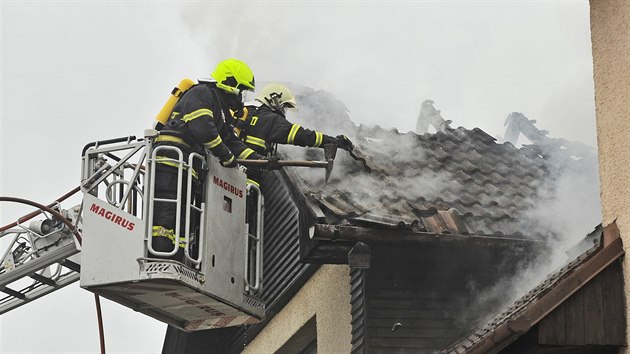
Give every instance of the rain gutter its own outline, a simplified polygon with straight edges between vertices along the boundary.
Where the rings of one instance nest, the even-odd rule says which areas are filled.
[[[455,241],[480,242],[480,243],[501,241],[502,242],[508,241],[527,244],[538,243],[542,243],[542,241],[511,237],[488,235],[469,235],[440,233],[440,234],[407,230],[394,228],[380,228],[343,225],[315,224],[309,228],[309,237],[314,240],[323,241],[381,241],[412,242],[432,242]]]

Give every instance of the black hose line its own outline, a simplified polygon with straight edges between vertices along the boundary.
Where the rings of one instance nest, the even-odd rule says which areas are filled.
[[[0,197],[0,201],[14,202],[33,206],[49,213],[56,217],[67,226],[77,239],[80,245],[82,242],[82,238],[75,226],[71,224],[72,223],[57,211],[45,205],[40,204],[32,201],[20,198],[12,197]],[[5,230],[0,230],[1,231]]]
[[[101,354],[105,354],[106,353],[105,349],[104,332],[101,308],[99,295],[95,294],[94,294],[97,313],[98,326],[99,332],[100,346]]]
[[[23,216],[15,222],[11,223],[0,228],[0,233],[14,227],[19,223],[22,223],[29,220],[38,215],[42,213],[42,210],[38,210]],[[58,203],[59,203],[78,192],[80,189],[80,187],[77,187],[57,199],[52,203],[47,206],[51,207]]]

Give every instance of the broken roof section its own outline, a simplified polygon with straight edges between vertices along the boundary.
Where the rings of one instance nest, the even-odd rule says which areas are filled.
[[[588,283],[607,267],[624,254],[622,243],[615,223],[604,229],[599,225],[585,240],[594,242],[593,246],[580,254],[558,270],[548,275],[546,279],[489,321],[473,330],[469,335],[453,343],[438,353],[448,354],[497,353],[524,335],[565,301]],[[606,283],[607,289],[598,289],[593,300],[598,304],[597,311],[599,322],[589,327],[598,330],[599,334],[581,332],[579,344],[624,345],[625,337],[619,329],[624,327],[624,318],[619,312],[619,306],[623,303],[622,282],[620,277],[611,283]],[[557,352],[561,351],[557,345],[575,344],[563,337],[562,341],[568,343],[553,343]],[[556,332],[567,330],[572,326],[567,324],[566,328],[551,330]],[[604,301],[601,296],[603,291],[610,292]],[[578,322],[593,322],[580,317]],[[586,311],[577,311],[584,316]],[[606,325],[613,329],[602,329]],[[617,301],[612,300],[616,295]],[[539,336],[545,337],[544,333]]]
[[[320,223],[402,229],[437,234],[477,235],[548,240],[550,235],[562,232],[564,228],[578,228],[571,220],[584,220],[583,228],[577,230],[577,235],[584,235],[590,226],[598,222],[599,212],[592,217],[592,210],[579,210],[580,199],[598,207],[597,161],[595,153],[575,157],[569,149],[547,144],[526,145],[518,149],[509,142],[501,143],[480,129],[446,128],[433,134],[401,133],[394,129],[386,129],[376,126],[356,125],[350,121],[346,107],[326,92],[301,88],[296,90],[300,109],[296,122],[332,135],[344,133],[356,143],[356,154],[366,162],[368,169],[360,162],[352,160],[344,151],[338,152],[330,181],[325,185],[321,171],[298,169],[292,171],[306,182],[299,187],[312,203]],[[321,152],[310,150],[303,156],[304,150],[282,146],[281,150],[296,158],[321,159]],[[558,202],[558,191],[576,195]],[[564,219],[561,214],[572,215]]]

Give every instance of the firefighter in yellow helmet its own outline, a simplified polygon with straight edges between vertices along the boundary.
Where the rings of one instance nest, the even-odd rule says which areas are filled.
[[[256,152],[269,158],[272,165],[278,158],[269,154],[273,152],[273,147],[277,144],[286,144],[313,147],[323,147],[328,144],[336,144],[339,148],[350,151],[353,147],[352,142],[343,135],[333,137],[318,131],[310,130],[288,121],[285,116],[287,110],[297,110],[297,105],[295,97],[288,87],[279,83],[270,83],[265,86],[256,98],[256,103],[247,107],[249,114],[245,121],[237,121],[237,129],[240,139]],[[249,168],[248,173],[248,182],[260,186],[262,179],[262,170]]]
[[[224,167],[236,167],[236,159],[260,159],[264,157],[255,152],[240,141],[233,132],[231,112],[243,111],[243,91],[255,91],[255,84],[253,72],[244,62],[236,59],[228,59],[220,62],[212,73],[212,80],[200,80],[183,94],[173,109],[171,115],[155,140],[154,148],[165,145],[178,147],[184,154],[184,161],[188,161],[188,155],[193,152],[204,154],[210,153],[218,158]],[[180,229],[180,235],[176,235],[176,207],[174,203],[154,201],[153,234],[152,243],[154,250],[162,252],[170,252],[175,248],[179,249],[174,259],[183,260],[184,238],[184,225],[186,218],[191,218],[191,225],[197,225],[196,215],[186,215],[187,191],[185,177],[182,184],[182,205]],[[175,199],[177,195],[178,164],[168,159],[178,159],[177,153],[167,150],[158,154],[156,167],[155,190],[155,198]],[[193,189],[200,193],[202,178],[196,170],[199,166],[193,166]]]

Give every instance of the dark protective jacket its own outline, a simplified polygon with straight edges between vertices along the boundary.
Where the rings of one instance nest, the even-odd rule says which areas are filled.
[[[272,149],[275,144],[288,144],[301,146],[318,147],[322,147],[327,144],[335,143],[335,138],[322,133],[304,128],[298,124],[290,123],[282,113],[272,110],[267,105],[263,105],[259,107],[253,106],[247,106],[249,113],[247,120],[242,124],[238,124],[242,128],[239,138],[258,154],[265,155],[269,155]],[[261,180],[261,171],[254,169],[248,169],[248,178],[260,185]]]
[[[320,132],[307,129],[302,127],[298,124],[294,124],[288,121],[282,113],[272,110],[265,105],[259,107],[253,106],[248,106],[249,116],[246,125],[240,135],[240,139],[256,152],[267,156],[274,144],[285,144],[314,147],[321,147],[326,144],[335,143],[335,138],[324,134]]]
[[[233,118],[227,106],[222,104],[217,88],[211,84],[197,84],[192,87],[183,95],[175,106],[171,115],[156,141],[156,146],[163,144],[176,145],[183,149],[185,153],[195,152],[203,153],[204,148],[209,150],[215,156],[223,162],[227,162],[233,159],[260,158],[257,154],[252,155],[254,151],[238,140],[233,131],[232,127],[227,125],[225,121],[231,122]]]
[[[174,107],[170,117],[156,138],[154,147],[165,146],[176,146],[182,150],[184,161],[188,161],[189,153],[196,152],[204,156],[207,149],[223,162],[230,162],[237,158],[245,159],[250,158],[257,159],[263,157],[256,153],[237,138],[233,131],[233,127],[225,122],[233,119],[227,105],[222,104],[221,98],[215,86],[211,84],[198,84],[186,91]],[[180,235],[175,232],[177,227],[176,218],[177,212],[175,204],[157,200],[154,204],[152,239],[154,250],[168,252],[174,248],[179,249],[172,258],[181,261],[183,257],[185,244],[184,240],[185,220],[190,219],[191,229],[198,227],[198,217],[193,209],[189,216],[186,204],[188,200],[198,206],[202,197],[200,185],[204,178],[198,178],[199,166],[193,166],[193,177],[192,195],[187,195],[187,180],[184,176],[180,183],[176,168],[180,165],[170,159],[178,159],[177,152],[162,150],[157,153],[157,162],[155,182],[155,198],[177,200],[178,184],[181,184],[182,202],[180,212]]]

